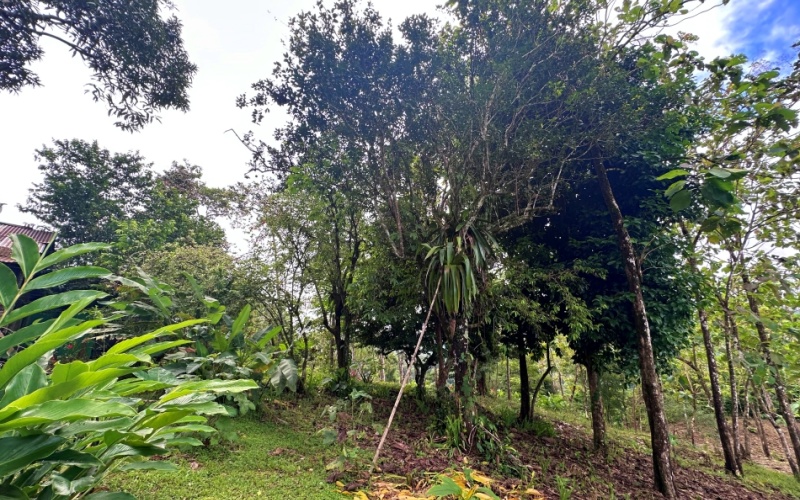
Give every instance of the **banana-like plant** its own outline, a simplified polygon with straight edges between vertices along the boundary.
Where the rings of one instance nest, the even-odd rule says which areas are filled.
[[[170,469],[173,465],[163,461],[147,461],[147,457],[166,454],[173,445],[201,445],[191,434],[215,432],[206,423],[207,415],[228,414],[228,409],[214,401],[219,394],[243,392],[258,387],[252,380],[200,380],[182,379],[154,364],[152,356],[175,348],[190,341],[170,339],[177,331],[205,322],[202,318],[173,324],[121,341],[94,360],[51,364],[52,353],[61,346],[103,332],[120,314],[89,315],[86,310],[108,296],[103,292],[95,290],[70,290],[48,294],[44,292],[77,280],[111,277],[107,270],[91,266],[64,267],[50,272],[46,270],[75,256],[105,248],[100,244],[83,244],[40,255],[37,243],[24,236],[13,236],[12,257],[19,267],[20,281],[10,267],[0,263],[0,384],[0,497],[63,499],[67,498],[108,499],[133,498],[125,493],[93,492],[100,480],[113,469]],[[28,301],[35,290],[41,297]]]

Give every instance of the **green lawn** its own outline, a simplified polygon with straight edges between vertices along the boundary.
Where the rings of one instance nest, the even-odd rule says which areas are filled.
[[[293,498],[300,499],[342,499],[334,486],[326,483],[325,463],[335,457],[335,451],[330,447],[323,447],[321,437],[314,434],[307,417],[290,423],[260,422],[253,418],[246,417],[233,420],[233,427],[240,435],[239,441],[234,445],[218,445],[194,451],[173,461],[181,468],[176,472],[130,472],[113,474],[106,482],[108,489],[127,491],[141,500],[156,499],[245,499],[254,498],[277,499]],[[298,413],[297,417],[309,416]]]

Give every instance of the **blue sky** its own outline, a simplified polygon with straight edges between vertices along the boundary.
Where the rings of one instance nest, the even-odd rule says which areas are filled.
[[[728,29],[726,35],[733,43],[736,49],[744,53],[752,60],[765,58],[775,63],[792,62],[796,56],[796,50],[792,49],[792,45],[800,40],[800,0],[763,0],[746,3],[740,0],[732,6],[731,12]]]

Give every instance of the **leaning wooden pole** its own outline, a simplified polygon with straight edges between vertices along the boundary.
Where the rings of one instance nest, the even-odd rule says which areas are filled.
[[[431,301],[427,315],[423,324],[414,350],[409,363],[409,368],[406,372],[402,380],[400,388],[386,426],[381,437],[372,462],[369,472],[370,476],[377,466],[377,462],[381,451],[389,431],[411,372],[411,367],[414,364],[429,322],[435,302],[437,298],[441,281],[441,276],[437,283],[436,289]]]

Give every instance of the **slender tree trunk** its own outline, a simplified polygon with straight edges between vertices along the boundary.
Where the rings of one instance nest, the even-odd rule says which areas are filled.
[[[593,361],[589,360],[586,365],[589,384],[592,420],[593,440],[593,445],[595,450],[605,455],[606,451],[606,430],[604,416],[604,409],[602,395],[600,389],[600,375]]]
[[[506,382],[507,400],[511,402],[511,392],[510,371],[510,363],[509,359],[508,352],[506,352]]]
[[[544,381],[549,374],[552,370],[549,345],[547,345],[546,350],[546,360],[547,364],[545,372],[541,375],[536,385],[531,398],[530,413],[531,420],[533,418],[535,411],[535,407],[537,398]]]
[[[784,452],[793,474],[800,479],[800,471],[794,457],[791,449],[784,435],[783,430],[777,422],[772,404],[767,391],[762,388],[761,390],[762,406],[770,422],[778,435],[781,444],[784,450]]]
[[[519,421],[522,422],[529,420],[531,415],[530,396],[530,385],[527,361],[527,352],[524,339],[524,333],[521,329],[517,329],[517,347],[519,363],[520,381],[520,406]]]
[[[472,427],[475,415],[474,412],[473,383],[469,368],[469,335],[467,327],[463,328],[459,331],[456,318],[451,318],[449,324],[450,335],[453,339],[455,364],[455,389],[454,393],[457,407],[469,431]]]
[[[732,344],[732,337],[730,325],[730,320],[726,311],[724,318],[725,325],[724,330],[726,355],[729,375],[729,382],[731,394],[732,407],[731,434],[734,456],[739,474],[743,474],[742,462],[743,448],[740,439],[740,434],[739,430],[740,426],[739,421],[740,404],[739,399],[737,379],[735,367],[735,357],[738,353],[734,352]]]
[[[758,300],[753,293],[754,288],[751,283],[747,273],[743,272],[741,277],[751,312],[757,317],[756,327],[759,337],[763,359],[771,371],[774,379],[774,388],[777,398],[779,412],[786,424],[794,453],[795,464],[800,463],[800,436],[793,411],[791,407],[780,367],[775,363],[772,356],[770,335],[760,317]],[[800,476],[796,471],[795,475]]]
[[[573,384],[570,395],[569,400],[570,404],[571,403],[573,402],[577,387],[580,373],[580,369],[581,365],[577,364],[575,366],[575,375],[573,380]]]
[[[714,349],[708,324],[708,319],[706,311],[702,308],[698,308],[698,315],[706,352],[713,405],[717,427],[722,449],[726,472],[727,472],[737,477],[741,467],[738,463],[734,449],[731,442],[730,435],[724,411],[719,379],[719,374]],[[693,258],[691,259],[693,271],[699,272]]]
[[[437,318],[440,320],[436,322],[436,348],[438,363],[438,373],[436,386],[437,392],[440,396],[442,395],[447,382],[448,374],[448,368],[446,362],[444,346],[444,337],[441,318]]]
[[[642,289],[642,278],[638,260],[630,237],[624,223],[624,219],[616,200],[602,159],[594,158],[593,163],[602,194],[616,233],[629,287],[633,297],[633,307],[634,321],[636,328],[640,370],[644,396],[651,436],[655,488],[670,500],[678,497],[675,486],[668,427],[664,410],[663,396],[659,377],[656,369],[651,336]]]
[[[746,380],[743,393],[745,398],[744,411],[742,421],[743,443],[743,447],[741,455],[741,460],[748,460],[746,461],[752,460],[750,435],[748,423],[750,416],[751,408],[748,388],[749,380]]]
[[[754,417],[758,431],[763,453],[766,458],[771,458],[771,456],[767,438],[763,423],[762,414],[767,413],[762,410],[759,397],[757,393],[758,389],[753,384],[753,403]]]

